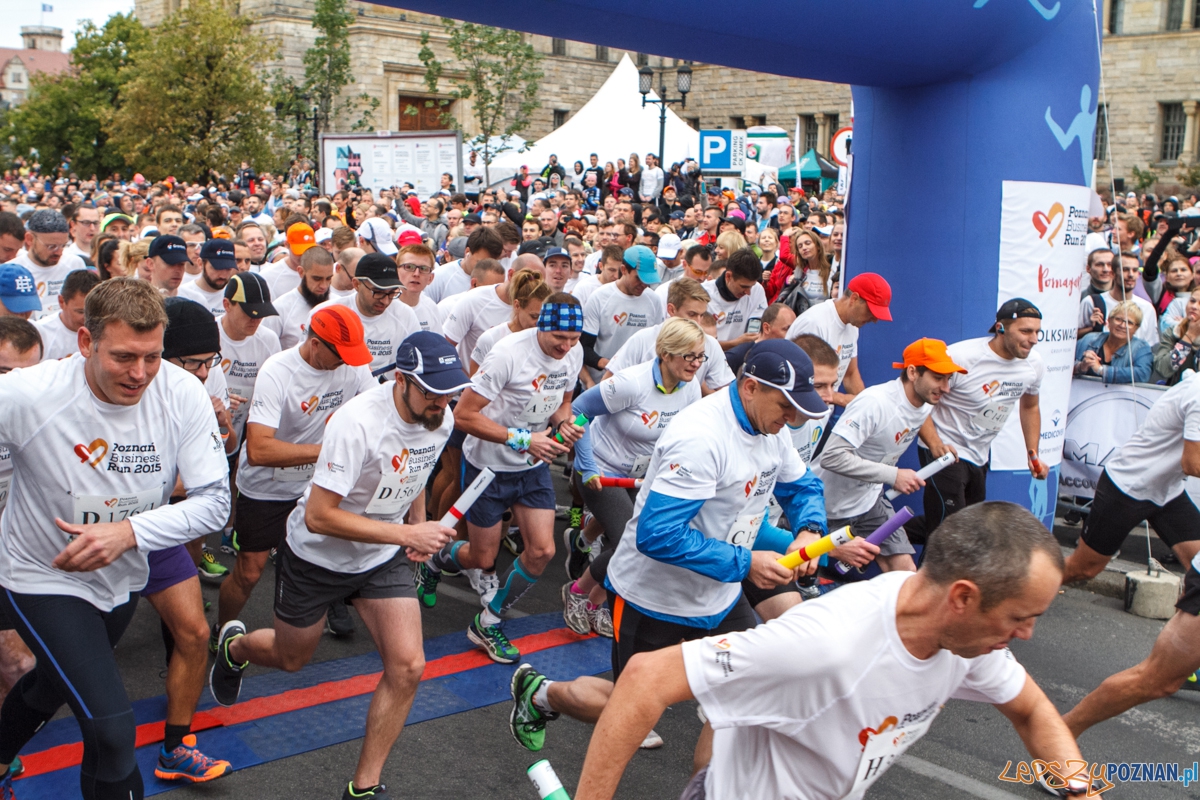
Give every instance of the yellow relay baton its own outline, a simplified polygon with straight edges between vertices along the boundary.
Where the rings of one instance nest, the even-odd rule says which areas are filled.
[[[813,560],[825,554],[855,538],[851,532],[849,526],[845,526],[822,537],[816,541],[785,555],[776,561],[787,569],[795,569],[805,562]]]

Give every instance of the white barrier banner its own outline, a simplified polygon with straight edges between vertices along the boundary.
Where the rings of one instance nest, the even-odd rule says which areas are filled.
[[[1165,391],[1167,387],[1146,384],[1128,385],[1106,385],[1098,379],[1075,379],[1071,386],[1070,408],[1067,414],[1059,480],[1059,495],[1091,498],[1105,464],[1114,451],[1129,440],[1144,420],[1151,407]]]
[[[1040,390],[1041,430],[1039,457],[1050,468],[1060,463],[1074,358],[1080,291],[1086,267],[1085,241],[1091,193],[1089,187],[1039,182],[1003,181],[997,308],[1010,298],[1021,297],[1034,303],[1042,313],[1041,333],[1036,348],[1047,368]],[[991,447],[991,468],[998,470],[1028,470],[1027,454],[1018,414],[1012,414]]]

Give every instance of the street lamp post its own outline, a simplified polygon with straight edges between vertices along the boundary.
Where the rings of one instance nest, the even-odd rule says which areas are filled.
[[[676,75],[676,87],[680,95],[678,98],[668,98],[665,77],[670,70],[662,69],[658,72],[659,82],[658,99],[650,99],[648,95],[653,87],[655,72],[648,65],[639,69],[639,92],[642,96],[642,107],[648,103],[660,105],[660,133],[657,157],[660,164],[665,163],[664,151],[665,147],[665,128],[667,107],[671,104],[678,103],[682,108],[686,108],[686,98],[692,87],[692,68],[686,64],[674,69]]]

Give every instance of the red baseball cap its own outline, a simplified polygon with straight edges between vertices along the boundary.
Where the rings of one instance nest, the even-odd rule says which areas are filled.
[[[309,327],[313,334],[332,347],[346,364],[355,367],[371,364],[372,356],[364,341],[365,335],[361,319],[347,306],[331,305],[317,311],[310,320]]]
[[[882,276],[874,273],[862,273],[851,279],[847,285],[847,290],[858,294],[867,304],[870,311],[879,321],[892,321],[889,308],[892,292],[890,285]]]

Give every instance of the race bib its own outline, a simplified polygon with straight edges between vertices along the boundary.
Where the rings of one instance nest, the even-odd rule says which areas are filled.
[[[90,524],[120,522],[131,517],[154,509],[162,505],[163,487],[159,486],[139,491],[135,494],[92,496],[75,496],[72,517],[72,523],[85,525]]]
[[[536,432],[544,430],[550,417],[558,408],[562,401],[562,392],[536,394],[525,407],[517,418],[518,426]]]
[[[276,467],[273,471],[273,480],[277,482],[284,482],[288,483],[297,482],[306,482],[312,479],[315,469],[315,463],[288,467]]]
[[[651,459],[650,455],[640,456],[635,458],[629,471],[629,477],[636,478],[644,478]]]
[[[926,733],[941,708],[931,714],[927,719],[898,731],[893,728],[896,721],[894,717],[888,717],[877,732],[869,732],[857,770],[851,792],[847,797],[860,797],[890,766],[897,758]]]
[[[234,428],[238,430],[243,430],[252,404],[253,386],[239,386],[229,385],[229,393],[238,395],[247,399],[235,411],[231,411],[231,417]]]
[[[998,398],[988,403],[985,407],[972,418],[972,422],[980,428],[990,432],[996,432],[1000,431],[1020,398]]]
[[[11,472],[0,479],[0,512],[2,512],[6,506],[11,486],[12,476]]]
[[[751,549],[755,542],[766,513],[765,507],[754,514],[744,514],[738,517],[725,535],[723,540],[731,544]]]
[[[420,479],[420,475],[413,475],[407,472],[403,473],[392,472],[383,474],[364,513],[372,515],[394,516],[407,508],[415,497],[424,489],[424,484]]]

